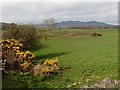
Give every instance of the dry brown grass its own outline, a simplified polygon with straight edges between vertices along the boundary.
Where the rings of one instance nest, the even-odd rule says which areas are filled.
[[[59,36],[64,37],[76,37],[85,36],[91,34],[88,32],[78,32],[80,33],[76,32],[78,33],[74,32],[63,32],[59,34],[61,35]]]

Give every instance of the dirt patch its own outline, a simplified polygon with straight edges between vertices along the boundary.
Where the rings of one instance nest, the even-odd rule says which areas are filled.
[[[64,37],[77,37],[89,35],[91,34],[88,32],[63,32],[59,34],[59,36]]]

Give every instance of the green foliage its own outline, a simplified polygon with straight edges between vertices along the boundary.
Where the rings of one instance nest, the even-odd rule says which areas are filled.
[[[21,42],[24,46],[24,49],[29,50],[33,50],[37,49],[41,47],[41,42],[39,37],[37,33],[37,28],[33,25],[23,25],[12,24],[8,25],[5,29],[6,29],[3,34],[3,39],[12,39],[12,38],[17,40]]]

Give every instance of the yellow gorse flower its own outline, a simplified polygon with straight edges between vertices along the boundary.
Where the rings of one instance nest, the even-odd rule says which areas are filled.
[[[49,59],[51,60],[47,59],[43,64],[45,66],[41,69],[43,70],[38,71],[41,72],[42,75],[50,75],[52,73],[59,71],[59,59],[57,58],[53,58],[55,59]]]
[[[6,50],[13,51],[15,53],[16,57],[20,62],[20,64],[21,70],[25,70],[25,71],[29,69],[27,68],[30,68],[32,62],[30,61],[34,60],[35,56],[35,55],[31,53],[33,52],[27,51],[25,52],[21,51],[21,49],[23,45],[20,43],[18,43],[20,42],[14,39],[7,39],[5,40],[0,40],[0,45],[4,51],[8,51]]]
[[[56,66],[59,62],[59,60],[60,59],[56,58],[52,60],[48,60],[48,59],[42,64],[47,65],[52,65],[56,64]]]
[[[21,70],[26,71],[28,71],[30,68],[32,64],[31,62],[26,61],[20,65]]]
[[[5,48],[13,50],[19,50],[21,46],[22,48],[23,45],[16,40],[12,39],[7,39],[5,40],[1,40],[0,42],[0,46],[2,46],[3,50]]]
[[[20,61],[21,59],[21,62],[26,61],[30,61],[34,60],[35,56],[34,54],[33,54],[29,51],[23,52],[19,52],[19,51],[16,53],[16,57],[17,56]]]

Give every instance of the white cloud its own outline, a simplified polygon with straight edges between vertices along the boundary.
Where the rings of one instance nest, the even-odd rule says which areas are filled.
[[[0,2],[119,2],[119,0],[0,0]]]
[[[17,3],[13,2],[15,3],[4,3],[2,7],[3,11],[2,17],[3,15],[3,21],[9,22],[26,23],[41,23],[44,19],[53,17],[54,18],[58,21],[67,20],[74,20],[91,21],[89,20],[96,21],[100,21],[113,24],[117,24],[118,10],[117,2],[22,2]]]

